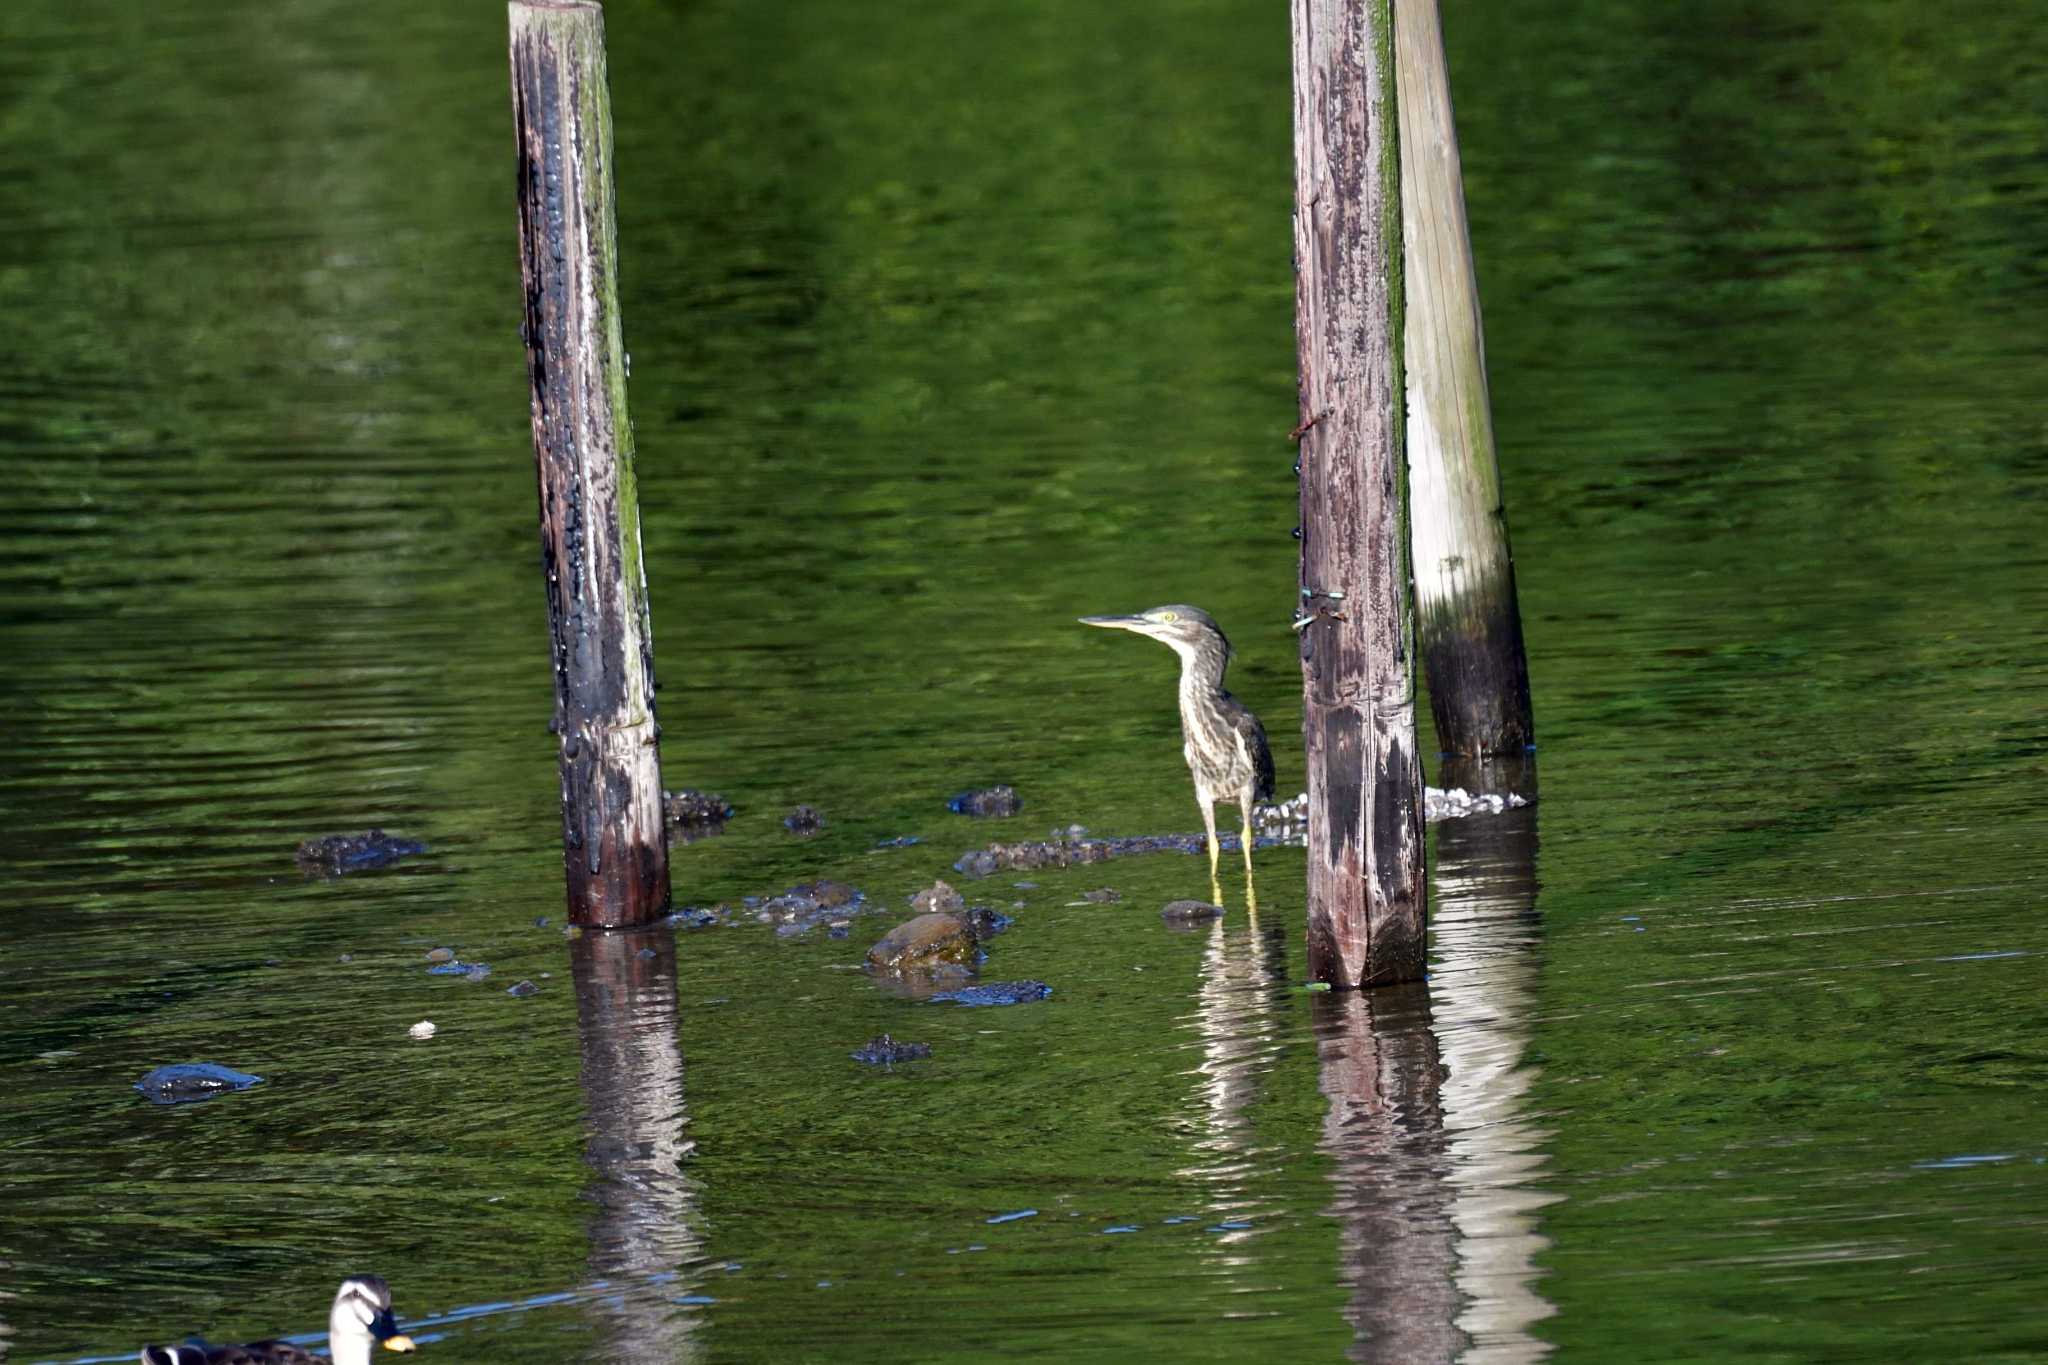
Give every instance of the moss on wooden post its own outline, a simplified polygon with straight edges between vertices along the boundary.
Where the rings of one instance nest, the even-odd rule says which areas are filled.
[[[642,557],[619,310],[611,132],[601,7],[586,0],[512,0],[509,6],[511,82],[518,145],[520,238],[534,441],[556,700],[568,907],[573,924],[614,927],[646,922],[668,908],[669,876],[662,803],[650,620]]]
[[[1293,0],[1296,320],[1302,420],[1301,465],[1304,715],[1309,790],[1308,949],[1311,976],[1347,988],[1418,979],[1424,968],[1426,913],[1421,770],[1417,754],[1402,425],[1400,270],[1402,257],[1392,31],[1388,0]]]
[[[1481,319],[1437,0],[1402,0],[1394,6],[1407,304],[1404,326],[1412,539],[1420,640],[1439,743],[1446,752],[1473,757],[1520,753],[1535,741],[1530,692],[1488,396]]]

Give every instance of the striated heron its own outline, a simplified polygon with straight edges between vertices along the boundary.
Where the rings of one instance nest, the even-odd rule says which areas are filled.
[[[1248,882],[1251,874],[1252,808],[1255,800],[1271,798],[1274,786],[1274,765],[1263,727],[1255,715],[1221,686],[1232,652],[1227,639],[1209,615],[1198,608],[1177,604],[1153,608],[1134,616],[1079,617],[1081,623],[1145,635],[1173,648],[1183,663],[1178,696],[1187,759],[1206,830],[1213,891],[1221,901],[1217,872],[1219,853],[1214,807],[1218,800],[1238,804],[1242,819],[1242,848]]]

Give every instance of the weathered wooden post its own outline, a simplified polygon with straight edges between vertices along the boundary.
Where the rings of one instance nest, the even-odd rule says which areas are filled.
[[[568,909],[574,924],[614,927],[646,922],[668,907],[669,874],[662,804],[650,621],[643,565],[619,310],[610,117],[601,7],[592,0],[510,0],[511,85],[519,154],[519,208],[532,419],[556,696]]]
[[[1412,544],[1420,640],[1438,742],[1449,753],[1471,756],[1521,753],[1535,741],[1530,691],[1489,402],[1481,318],[1437,0],[1401,0],[1394,5],[1406,297],[1405,352]]]
[[[1301,636],[1309,797],[1308,946],[1310,975],[1346,988],[1419,979],[1426,960],[1423,787],[1415,736],[1413,660],[1402,434],[1400,189],[1395,116],[1393,37],[1388,0],[1293,0],[1296,320],[1301,412]]]

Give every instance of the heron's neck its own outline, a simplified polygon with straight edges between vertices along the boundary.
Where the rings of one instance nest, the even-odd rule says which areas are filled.
[[[1173,647],[1183,663],[1179,690],[1185,695],[1208,695],[1222,690],[1223,678],[1229,662],[1227,651],[1210,641],[1188,644],[1174,642]]]

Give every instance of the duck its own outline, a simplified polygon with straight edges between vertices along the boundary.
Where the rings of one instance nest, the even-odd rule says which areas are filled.
[[[145,1345],[138,1356],[143,1365],[369,1365],[378,1342],[391,1351],[410,1352],[417,1348],[410,1337],[399,1332],[392,1314],[392,1296],[386,1280],[372,1274],[346,1277],[337,1291],[330,1314],[328,1342],[331,1362],[284,1340],[269,1340],[241,1345]]]

